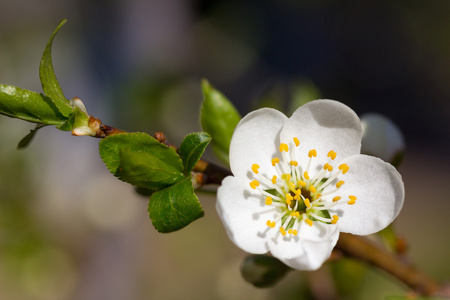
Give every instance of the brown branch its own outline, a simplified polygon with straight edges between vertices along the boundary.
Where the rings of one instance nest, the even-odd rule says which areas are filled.
[[[231,171],[215,164],[208,162],[204,160],[199,160],[196,164],[193,169],[194,172],[197,172],[202,174],[201,178],[197,179],[201,182],[198,182],[200,186],[207,184],[221,184],[222,180],[226,177],[232,175]]]
[[[345,233],[341,233],[335,249],[342,251],[344,255],[355,258],[375,266],[389,273],[407,285],[417,293],[423,295],[431,295],[437,293],[439,286],[434,280],[416,269],[412,266],[401,261],[390,253],[387,252],[380,249],[371,243],[365,238]]]

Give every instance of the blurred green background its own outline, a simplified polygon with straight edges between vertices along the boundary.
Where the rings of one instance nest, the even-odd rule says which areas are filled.
[[[404,132],[407,146],[406,158],[400,168],[406,187],[406,203],[396,223],[397,231],[409,241],[411,257],[418,267],[440,280],[449,279],[450,193],[448,189],[450,138],[450,1],[397,1],[266,0],[256,1],[234,0],[224,1],[132,0],[2,0],[0,12],[0,82],[41,92],[38,71],[40,57],[49,37],[61,18],[69,19],[54,41],[53,52],[54,68],[67,98],[78,96],[86,105],[89,112],[107,124],[129,131],[164,132],[176,146],[185,134],[200,130],[198,113],[201,101],[200,79],[204,77],[231,99],[242,115],[262,104],[278,107],[289,113],[297,103],[291,101],[314,84],[322,97],[341,101],[351,106],[357,113],[378,112],[391,118]],[[276,288],[257,289],[241,280],[239,266],[245,255],[229,241],[216,213],[214,196],[202,194],[201,201],[207,215],[180,232],[164,235],[153,229],[147,213],[147,199],[136,195],[131,187],[117,180],[107,171],[98,155],[98,140],[74,137],[51,128],[41,129],[32,145],[26,151],[16,151],[17,142],[34,126],[2,116],[0,122],[0,299],[274,299],[291,299],[301,294],[308,282],[328,287],[327,269],[312,273],[291,272]],[[361,272],[347,289],[346,299],[382,299],[383,295],[404,293],[405,287],[379,270]]]

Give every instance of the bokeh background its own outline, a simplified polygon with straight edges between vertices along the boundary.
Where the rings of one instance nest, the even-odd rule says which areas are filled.
[[[378,112],[392,119],[404,133],[407,146],[406,155],[400,169],[406,185],[406,203],[396,222],[396,230],[408,240],[411,258],[420,269],[440,280],[449,280],[450,218],[449,166],[450,104],[450,2],[446,0],[352,1],[313,0],[307,1],[283,0],[216,0],[179,1],[175,0],[2,0],[0,12],[0,82],[41,92],[38,71],[40,57],[51,34],[61,18],[69,19],[54,41],[53,54],[54,68],[67,98],[77,96],[83,100],[89,112],[107,124],[129,131],[164,132],[176,146],[187,133],[200,130],[198,113],[202,98],[199,80],[206,78],[229,97],[243,115],[258,106],[270,105],[291,113],[304,94],[339,100],[351,106],[357,113]],[[115,179],[104,166],[98,154],[98,139],[74,137],[50,127],[42,129],[28,149],[17,152],[16,144],[34,125],[0,115],[0,299],[261,299],[293,299],[306,289],[308,282],[325,287],[329,279],[324,271],[313,273],[292,272],[274,288],[257,289],[242,280],[238,268],[245,255],[229,241],[215,211],[215,197],[207,194],[199,196],[207,215],[179,232],[166,235],[157,233],[148,218],[146,198],[137,195],[130,186]],[[402,294],[406,288],[379,270],[361,271],[346,289],[348,299],[381,299],[383,295]]]

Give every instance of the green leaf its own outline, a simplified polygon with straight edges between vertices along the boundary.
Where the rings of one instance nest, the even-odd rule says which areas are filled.
[[[35,128],[30,130],[30,133],[29,133],[23,138],[21,140],[18,144],[17,149],[19,150],[24,149],[29,146],[29,145],[34,138],[38,130],[48,125],[41,124],[37,124]]]
[[[201,157],[204,151],[211,140],[211,138],[209,134],[202,132],[193,133],[186,136],[183,140],[180,146],[179,153],[183,161],[185,174],[189,174],[189,173],[197,162]]]
[[[158,157],[153,153],[139,152],[131,151],[125,148],[120,150],[120,165],[117,174],[119,178],[135,186],[148,189],[157,189],[175,184],[186,177],[177,167],[177,165],[173,165]]]
[[[150,217],[154,226],[159,232],[166,233],[175,231],[181,229],[205,214],[193,190],[192,182],[190,178],[185,178],[185,179],[169,187],[156,192],[151,196],[148,209]]]
[[[58,26],[53,33],[48,42],[42,56],[39,69],[39,73],[42,86],[44,93],[53,100],[54,103],[60,112],[62,114],[67,117],[71,114],[73,110],[68,101],[65,97],[54,72],[51,53],[53,40],[60,28],[64,25],[67,20],[65,19],[60,22]]]
[[[0,85],[0,114],[1,114],[31,122],[50,125],[61,125],[65,123],[68,118],[62,114],[52,99],[48,97],[38,93],[12,86],[6,85]],[[72,112],[73,108],[69,106]]]
[[[231,102],[221,93],[212,87],[207,80],[202,80],[202,87],[204,95],[204,100],[201,111],[201,123],[203,130],[211,134],[213,150],[220,159],[228,165],[229,163],[229,147],[234,130],[241,118],[238,112]]]
[[[102,159],[109,170],[116,176],[123,181],[149,189],[158,189],[172,184],[185,178],[183,165],[181,159],[174,149],[160,143],[156,139],[145,133],[122,133],[107,137],[99,143],[99,151]]]

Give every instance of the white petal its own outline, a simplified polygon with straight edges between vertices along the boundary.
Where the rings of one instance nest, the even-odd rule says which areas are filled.
[[[266,108],[262,108],[247,114],[237,125],[232,138],[230,146],[230,167],[233,174],[237,177],[250,179],[251,168],[253,164],[258,164],[260,167],[259,173],[272,177],[274,170],[271,164],[271,160],[279,145],[279,134],[280,130],[287,118],[284,114],[274,109]]]
[[[228,176],[222,181],[222,185],[218,188],[216,207],[218,213],[225,227],[230,239],[239,247],[248,253],[261,254],[268,252],[266,244],[267,236],[261,234],[268,228],[266,222],[269,217],[265,218],[268,208],[264,206],[264,201],[261,195],[255,191],[247,188],[248,184],[232,176]]]
[[[307,155],[311,149],[317,150],[317,158],[313,159],[310,170],[317,170],[324,161],[328,160],[327,157],[328,152],[332,150],[337,152],[337,160],[360,153],[362,130],[359,118],[354,111],[347,106],[337,101],[331,100],[317,100],[308,103],[298,108],[281,129],[280,140],[286,143],[292,141],[293,137],[297,137],[300,142],[297,157],[303,167],[309,159]]]
[[[403,205],[404,199],[404,185],[401,176],[393,166],[375,157],[364,155],[358,155],[347,158],[343,162],[349,166],[349,171],[341,176],[345,183],[336,194],[345,199],[352,195],[357,197],[356,203],[352,205],[345,204],[336,206],[336,210],[340,218],[337,224],[342,232],[346,232],[359,235],[368,235],[380,231],[390,224],[396,217],[399,213]]]
[[[328,259],[338,239],[339,235],[338,227],[334,225],[323,224],[319,222],[315,222],[311,228],[308,224],[303,224],[300,231],[297,236],[279,236],[277,240],[271,239],[269,241],[269,248],[273,256],[278,258],[287,265],[295,269],[302,270],[316,270]]]

